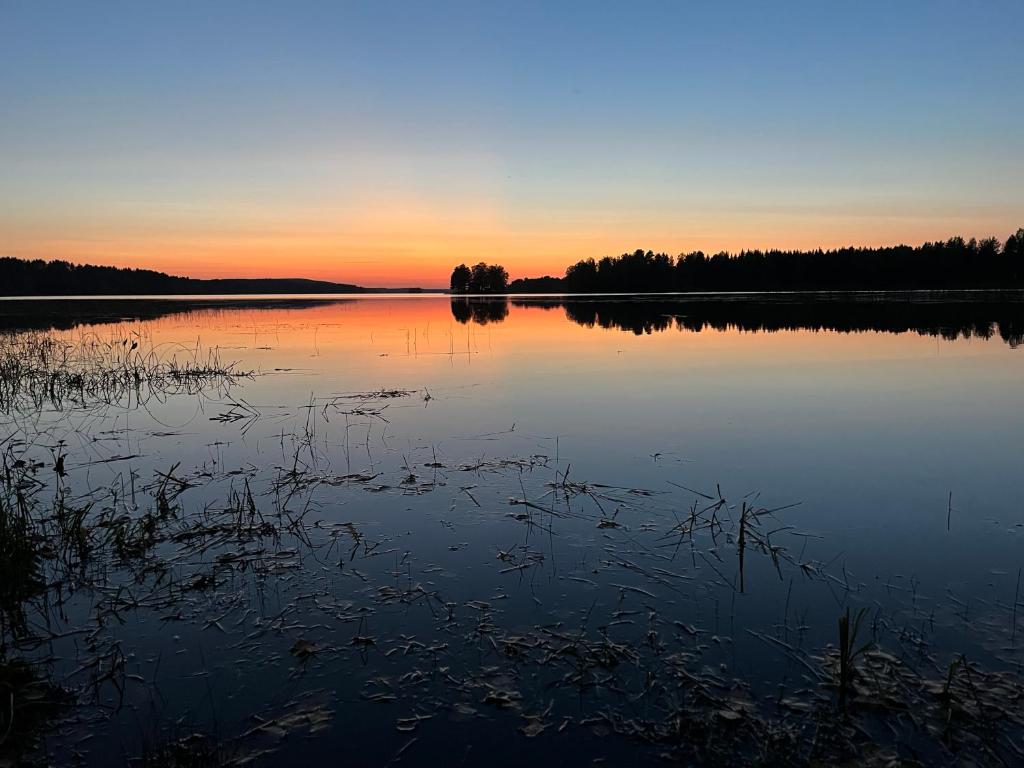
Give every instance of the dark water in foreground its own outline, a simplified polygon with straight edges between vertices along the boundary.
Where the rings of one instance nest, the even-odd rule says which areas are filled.
[[[31,468],[32,498],[49,511],[55,495],[83,512],[82,550],[64,542],[42,552],[46,586],[3,591],[5,657],[23,659],[69,698],[22,740],[58,764],[166,764],[169,742],[263,765],[338,759],[353,765],[630,765],[827,759],[807,734],[818,729],[863,761],[891,755],[949,764],[967,754],[1013,763],[1021,734],[1015,695],[1024,625],[1019,583],[1024,537],[1023,299],[1009,294],[980,300],[977,296],[670,298],[458,300],[436,297],[177,302],[12,302],[0,307],[6,349],[46,332],[77,352],[93,344],[124,362],[135,349],[155,361],[231,362],[252,377],[107,385],[88,394],[8,392],[0,416],[8,474]],[[996,716],[985,707],[952,718],[949,692],[927,693],[961,655],[978,666],[974,680],[1007,681],[1005,730],[979,735],[973,725]],[[835,677],[839,619],[849,607],[875,657],[860,659],[860,710],[839,718]],[[877,676],[907,681],[896,692],[868,679]],[[146,531],[128,524],[149,513]]]

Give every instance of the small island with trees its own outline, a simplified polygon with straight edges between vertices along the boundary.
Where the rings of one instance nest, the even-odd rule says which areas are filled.
[[[457,266],[452,273],[450,283],[450,293],[455,294],[499,294],[509,292],[509,274],[504,267],[481,262],[470,268],[464,263]]]

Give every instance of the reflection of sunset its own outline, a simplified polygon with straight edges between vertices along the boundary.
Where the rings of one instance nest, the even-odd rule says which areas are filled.
[[[203,347],[218,348],[224,358],[252,361],[262,370],[289,369],[329,371],[343,379],[347,369],[379,373],[382,385],[399,377],[403,382],[432,370],[457,379],[469,365],[502,374],[531,369],[538,378],[562,367],[570,356],[580,372],[599,374],[602,368],[618,370],[617,377],[630,367],[651,371],[683,371],[694,367],[756,365],[783,368],[872,360],[926,359],[938,356],[974,356],[1013,353],[1001,340],[949,341],[915,332],[845,332],[802,329],[757,332],[706,327],[698,332],[671,325],[665,330],[638,335],[626,330],[589,327],[569,320],[563,307],[522,306],[510,301],[505,320],[483,324],[455,320],[448,297],[373,297],[326,303],[303,309],[269,309],[205,310],[117,327],[98,325],[91,329],[103,338],[118,337],[133,328],[144,330],[157,343],[177,344],[183,338],[197,339]]]

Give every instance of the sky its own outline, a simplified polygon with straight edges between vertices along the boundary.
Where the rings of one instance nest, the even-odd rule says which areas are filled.
[[[1022,0],[894,2],[388,2],[233,1],[199,2],[0,0],[0,255],[152,268],[195,277],[309,277],[377,286],[444,286],[455,263],[502,262],[514,277],[561,273],[573,261],[643,248],[669,252],[912,243],[959,235],[1005,237],[1024,224],[1024,45]]]

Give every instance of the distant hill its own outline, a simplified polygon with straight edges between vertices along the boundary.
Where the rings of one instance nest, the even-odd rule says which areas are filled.
[[[297,278],[229,279],[196,279],[174,276],[151,270],[72,264],[65,261],[28,260],[6,257],[0,259],[0,296],[129,295],[165,295],[260,294],[354,294],[375,292],[427,292],[420,288],[390,289],[369,288],[350,284]]]

